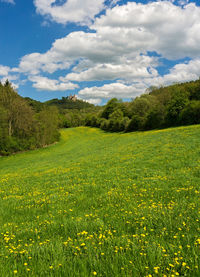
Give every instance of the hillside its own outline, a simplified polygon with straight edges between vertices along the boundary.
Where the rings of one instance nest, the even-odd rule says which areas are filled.
[[[83,109],[94,108],[94,105],[82,100],[77,99],[74,101],[72,100],[68,97],[62,97],[62,99],[53,99],[45,102],[46,105],[51,106],[51,105],[55,106],[60,109],[75,109],[79,110]]]
[[[163,87],[151,87],[145,91],[146,92],[135,98],[130,102],[123,102],[115,98],[110,99],[104,107],[101,113],[89,115],[86,117],[85,124],[87,126],[97,127],[105,131],[114,132],[123,132],[140,131],[165,128],[174,126],[180,126],[196,124],[200,124],[200,78],[199,80],[188,82],[175,84]]]
[[[200,172],[199,156],[200,150],[200,125],[174,128],[157,131],[139,132],[126,134],[106,133],[100,130],[83,127],[61,131],[61,141],[55,145],[42,149],[27,152],[8,157],[0,157],[0,183],[1,189],[0,229],[1,236],[0,276],[30,276],[166,276],[199,276],[200,256],[199,216],[200,206],[199,196]]]
[[[0,155],[9,155],[20,151],[31,150],[51,144],[59,140],[59,134],[58,129],[63,128],[70,128],[84,126],[96,127],[109,132],[124,132],[141,131],[196,124],[200,124],[200,78],[199,80],[157,88],[153,87],[149,88],[145,93],[128,102],[124,102],[116,98],[109,99],[105,106],[96,106],[81,100],[75,96],[62,97],[62,99],[53,99],[42,103],[28,97],[24,98],[17,93],[8,80],[3,84],[0,83]]]

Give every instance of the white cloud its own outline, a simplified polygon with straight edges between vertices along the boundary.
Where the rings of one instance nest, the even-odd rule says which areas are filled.
[[[34,53],[30,54],[23,57],[22,58],[19,65],[18,71],[22,73],[34,74],[38,74],[41,71],[50,73],[54,73],[56,71],[60,69],[67,69],[70,65],[71,64],[67,61],[62,61],[62,59],[58,59],[57,57],[57,53],[52,51],[51,53],[50,51],[44,54],[36,53]]]
[[[0,76],[4,76],[8,75],[8,74],[10,70],[11,69],[7,66],[0,65]]]
[[[95,29],[97,33],[73,32],[63,38],[55,40],[50,50],[43,54],[38,53],[34,53],[24,56],[20,63],[20,70],[23,72],[31,72],[38,75],[39,70],[51,73],[57,70],[66,68],[74,61],[81,59],[87,60],[94,64],[117,63],[120,65],[123,57],[128,60],[132,61],[139,55],[148,51],[154,51],[166,58],[170,58],[175,59],[187,57],[200,57],[199,49],[200,39],[200,8],[191,3],[183,8],[176,6],[169,2],[155,2],[144,5],[131,2],[123,6],[117,6],[107,11],[106,15],[100,17],[91,28]]]
[[[135,49],[141,49],[145,51],[154,51],[168,58],[176,59],[181,57],[190,56],[195,57],[200,55],[198,44],[200,43],[200,8],[193,3],[184,6],[183,8],[175,5],[168,1],[159,1],[157,2],[151,2],[147,4],[138,4],[134,2],[130,2],[126,5],[121,6],[117,6],[112,9],[107,10],[106,14],[97,19],[93,27],[101,35],[105,38],[111,38],[113,41],[112,34],[116,37],[118,35],[117,42],[123,41],[127,43],[127,50],[129,45],[134,52]]]
[[[190,61],[186,63],[181,63],[176,65],[171,69],[169,73],[163,76],[155,76],[150,78],[142,79],[138,80],[138,82],[133,82],[129,84],[123,83],[121,81],[117,83],[113,83],[99,87],[94,87],[86,88],[80,91],[79,90],[79,95],[82,99],[86,99],[92,103],[93,100],[94,104],[96,100],[102,99],[109,99],[113,97],[122,98],[134,98],[139,95],[145,92],[146,89],[152,85],[157,86],[161,86],[168,85],[173,83],[184,82],[198,79],[200,76],[200,59],[196,59]]]
[[[96,65],[101,66],[105,64],[120,66],[126,61],[130,64],[142,53],[144,55],[149,51],[154,51],[166,58],[175,59],[183,58],[187,56],[193,58],[200,57],[199,44],[200,46],[200,8],[192,4],[187,5],[183,8],[176,6],[169,2],[155,2],[147,4],[137,4],[131,1],[127,5],[117,6],[111,9],[107,10],[106,15],[99,17],[91,28],[95,29],[97,33],[73,32],[63,38],[55,40],[50,50],[43,54],[37,53],[33,53],[22,58],[19,68],[21,72],[28,72],[32,74],[37,74],[41,71],[45,71],[51,73],[59,69],[66,69],[75,61],[86,61],[90,66],[88,70]]]
[[[179,5],[183,6],[189,3],[189,0],[180,0],[178,1]]]
[[[104,39],[103,37],[98,35],[98,33],[86,33],[81,31],[79,32],[75,32],[71,33],[67,36],[61,39],[56,40],[53,44],[48,54],[54,53],[58,59],[75,59],[85,58],[96,63],[105,62],[109,59],[110,60],[116,59],[115,54],[119,52],[119,50],[114,48],[111,40]]]
[[[0,0],[0,2],[3,2],[11,4],[15,4],[14,0]]]
[[[69,81],[99,81],[112,80],[113,84],[101,85],[82,89],[79,93],[80,98],[97,103],[102,99],[108,99],[112,97],[125,98],[131,98],[144,92],[147,87],[156,84],[168,84],[172,82],[185,81],[197,79],[200,71],[200,53],[199,49],[200,41],[200,8],[193,3],[180,7],[168,1],[157,1],[146,4],[130,2],[124,5],[108,8],[105,14],[95,19],[94,16],[103,9],[105,4],[103,0],[69,0],[63,3],[53,0],[34,0],[38,13],[50,16],[52,20],[61,23],[66,23],[70,21],[82,23],[89,23],[93,18],[95,23],[89,26],[93,32],[73,32],[65,37],[56,40],[46,53],[33,53],[22,57],[18,68],[11,69],[11,71],[26,74],[33,83],[33,87],[42,90],[64,90],[77,88],[79,86]],[[159,58],[147,56],[149,52],[155,52],[162,58],[177,60],[187,57],[192,59],[189,63],[176,65],[164,76],[159,76],[156,69]],[[61,77],[57,80],[42,77],[43,71],[51,74],[58,70],[71,69],[66,76]],[[0,71],[5,72],[5,68],[0,67]]]
[[[170,72],[162,77],[158,77],[151,80],[148,81],[157,85],[167,85],[175,82],[184,82],[198,79],[200,76],[200,59],[195,59],[186,63],[182,63],[175,65],[171,70],[170,68]]]
[[[94,17],[102,10],[104,9],[104,0],[66,0],[63,4],[63,1],[49,0],[34,0],[34,5],[35,3],[37,13],[38,13],[45,16],[49,16],[50,19],[58,23],[65,24],[69,22],[73,22],[85,24],[89,24]]]
[[[1,80],[3,83],[7,80],[11,81],[16,80],[18,80],[19,76],[17,75],[8,75],[10,74],[3,76],[3,78]]]
[[[79,87],[78,85],[70,82],[63,83],[65,82],[60,82],[57,80],[53,80],[46,77],[38,76],[30,76],[29,79],[32,83],[33,81],[33,87],[39,90],[56,91],[61,91],[72,90]]]
[[[4,77],[0,78],[1,83],[4,84],[8,79],[14,89],[18,89],[19,87],[18,80],[19,76],[17,75],[5,75],[7,76],[2,76]],[[12,81],[17,81],[17,83],[16,83]]]
[[[130,60],[126,60],[122,59],[120,64],[114,64],[108,63],[98,64],[86,70],[79,73],[72,73],[60,78],[63,81],[67,80],[71,80],[80,82],[85,81],[92,81],[99,80],[97,81],[110,80],[120,79],[131,80],[135,80],[147,78],[152,77],[157,75],[157,71],[152,67],[158,64],[157,62],[157,58],[153,57],[145,56],[138,56],[134,59]]]
[[[107,84],[101,87],[96,87],[98,86],[88,88],[84,88],[84,89],[79,91],[79,97],[80,97],[84,99],[89,99],[91,103],[92,100],[95,101],[95,99],[105,99],[109,99],[113,97],[122,98],[131,98],[141,94],[143,91],[144,93],[144,87],[139,84],[131,85],[126,85],[122,83],[110,83],[112,84]]]
[[[101,104],[102,100],[103,99],[87,99],[87,102],[92,104],[97,105]],[[81,99],[81,98],[80,97],[80,99]]]
[[[0,65],[0,81],[3,83],[5,83],[7,79],[8,80],[12,83],[13,88],[16,89],[18,88],[18,84],[11,82],[14,81],[15,81],[19,79],[19,75],[13,74],[12,75],[13,70],[10,67],[6,66]]]

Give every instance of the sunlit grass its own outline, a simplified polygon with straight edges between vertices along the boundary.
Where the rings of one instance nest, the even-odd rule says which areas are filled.
[[[200,220],[200,125],[162,130],[124,134],[111,134],[102,132],[98,129],[86,128],[79,128],[63,130],[61,141],[57,144],[44,149],[23,153],[8,157],[0,157],[0,276],[127,276],[200,276]]]

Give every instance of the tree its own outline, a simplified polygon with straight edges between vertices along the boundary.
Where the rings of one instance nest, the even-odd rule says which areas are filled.
[[[8,135],[7,117],[7,112],[1,105],[0,108],[0,149],[1,149]]]
[[[7,110],[8,130],[9,137],[10,136],[11,136],[13,132],[13,121],[15,116],[13,112],[13,107],[14,109],[16,99],[18,96],[17,94],[12,87],[8,80],[7,80],[4,86],[0,86],[0,102],[3,107]]]
[[[36,135],[37,133],[37,139],[42,147],[43,146],[44,146],[52,143],[57,140],[58,140],[59,136],[60,136],[58,130],[59,121],[58,110],[56,107],[53,106],[51,107],[46,108],[39,113],[38,113],[36,117],[37,121],[37,130]]]
[[[127,117],[123,117],[120,121],[119,131],[125,131],[126,130],[129,123],[130,123],[130,119]]]
[[[15,136],[22,138],[26,138],[32,135],[33,130],[34,118],[34,113],[32,109],[24,100],[20,98],[16,98],[13,104],[14,104],[12,107],[12,112],[11,110],[10,114],[12,117],[12,134]]]
[[[143,117],[152,109],[158,104],[158,101],[155,96],[147,95],[143,95],[139,97],[138,97],[130,103],[129,110],[129,115],[132,119],[132,116],[136,116]]]
[[[119,104],[119,100],[116,98],[112,98],[114,99],[109,100],[103,111],[101,115],[102,118],[108,119],[110,114],[111,114],[118,108]]]
[[[181,112],[184,108],[189,102],[188,95],[188,93],[179,89],[173,95],[167,107],[167,112],[166,119],[167,125],[171,126],[176,125],[177,125],[179,120],[179,116]]]
[[[100,128],[103,130],[107,131],[108,129],[108,120],[103,118],[100,120]]]
[[[144,126],[144,124],[145,118],[141,116],[137,115],[134,115],[130,121],[126,129],[127,132],[141,130],[143,130]]]
[[[116,120],[121,120],[123,117],[123,113],[119,108],[115,110],[114,109],[113,114],[112,112],[109,116],[109,119]]]
[[[162,105],[158,105],[152,109],[147,115],[145,119],[144,128],[145,129],[150,130],[148,129],[153,129],[162,127],[164,124],[165,114],[165,110],[163,106]]]
[[[181,112],[179,116],[179,123],[185,125],[196,124],[200,124],[200,101],[196,101],[194,100],[189,103],[185,107]]]

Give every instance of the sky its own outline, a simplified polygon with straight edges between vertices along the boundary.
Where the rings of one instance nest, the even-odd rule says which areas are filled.
[[[20,95],[42,101],[51,99],[65,97],[71,94],[76,94],[78,98],[99,105],[103,104],[113,97],[125,100],[130,100],[142,94],[151,86],[163,86],[175,83],[199,79],[200,73],[200,1],[179,0],[153,1],[144,0],[138,1],[114,0],[6,0],[0,0],[0,79],[2,83],[7,79],[11,82]]]

